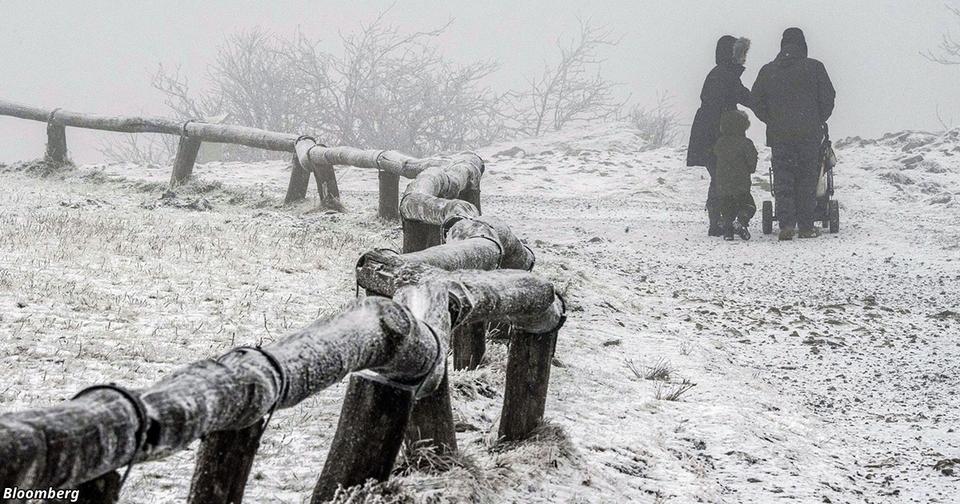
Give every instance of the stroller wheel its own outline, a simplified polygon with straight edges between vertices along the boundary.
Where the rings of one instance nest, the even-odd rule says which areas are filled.
[[[829,205],[829,230],[831,234],[839,233],[840,228],[839,203],[837,200],[830,200]]]
[[[773,205],[771,201],[763,201],[761,213],[762,213],[762,230],[763,234],[770,235],[773,231]]]

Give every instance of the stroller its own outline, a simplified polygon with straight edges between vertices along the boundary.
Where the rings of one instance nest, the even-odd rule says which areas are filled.
[[[834,185],[834,173],[833,169],[837,162],[829,136],[828,126],[823,124],[824,138],[821,148],[820,157],[820,176],[817,188],[817,203],[814,215],[814,222],[821,222],[823,228],[828,229],[830,233],[838,233],[840,229],[839,202],[833,198],[835,192]],[[775,195],[773,202],[766,200],[762,202],[761,214],[762,218],[762,230],[764,234],[771,234],[773,230],[773,223],[778,220],[775,207]],[[771,189],[775,187],[772,166],[769,170],[769,181]]]

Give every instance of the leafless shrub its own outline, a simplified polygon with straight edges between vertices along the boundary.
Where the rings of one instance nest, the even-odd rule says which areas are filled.
[[[560,60],[554,65],[546,65],[542,73],[537,77],[530,79],[528,89],[512,94],[515,117],[518,121],[517,130],[535,136],[549,129],[558,130],[568,123],[579,121],[602,120],[615,117],[625,103],[617,98],[616,92],[619,85],[603,78],[599,72],[604,60],[597,54],[605,46],[612,46],[618,43],[610,30],[593,25],[589,20],[581,20],[579,34],[571,41],[558,40],[557,45],[560,51]]]
[[[319,49],[318,42],[301,33],[287,40],[256,29],[230,36],[219,48],[216,60],[208,69],[204,91],[197,93],[179,70],[167,71],[161,65],[152,85],[165,96],[165,104],[182,119],[216,117],[234,123],[276,131],[313,133],[328,144],[372,148],[392,148],[419,155],[470,148],[501,138],[505,131],[501,104],[505,98],[483,84],[496,67],[495,63],[483,61],[460,65],[443,58],[434,41],[450,24],[428,31],[404,33],[384,22],[385,11],[370,24],[362,25],[358,31],[340,36],[342,50],[336,53]],[[278,154],[231,146],[225,148],[227,159],[249,160]]]
[[[921,55],[933,62],[946,65],[960,65],[960,41],[956,41],[950,33],[946,33],[942,35],[941,43],[936,50],[929,50],[921,53]],[[960,8],[953,7],[947,4],[946,7],[951,12],[958,22],[960,22]]]
[[[652,366],[640,366],[630,359],[626,360],[626,366],[632,372],[636,378],[640,379],[658,381],[669,381],[674,370],[670,363],[663,358],[659,358]]]
[[[198,95],[193,94],[188,80],[178,69],[169,72],[161,65],[153,79],[152,86],[165,96],[165,103],[178,118],[207,120],[215,117],[229,123],[283,132],[297,132],[306,123],[302,103],[302,90],[297,87],[298,80],[293,66],[283,52],[286,42],[257,28],[229,36],[219,47],[216,59],[208,68],[206,78],[208,85],[206,91]],[[227,144],[222,150],[225,160],[250,160],[275,159],[286,156],[280,153]]]
[[[679,132],[678,115],[675,109],[672,97],[662,92],[658,97],[656,105],[650,108],[635,105],[626,113],[626,118],[629,122],[640,134],[647,143],[647,149],[654,149],[671,145],[676,141]]]
[[[287,47],[298,79],[296,87],[302,91],[301,105],[311,117],[322,118],[315,126],[323,137],[342,144],[363,147],[389,146],[417,155],[459,149],[488,142],[500,136],[502,129],[497,106],[502,98],[483,85],[484,80],[497,68],[494,63],[482,61],[459,66],[444,58],[432,41],[446,30],[449,24],[436,29],[406,34],[386,24],[383,13],[372,23],[364,26],[356,33],[342,36],[343,53],[338,55],[320,51],[314,42],[301,34]]]
[[[155,165],[162,166],[170,164],[175,156],[176,148],[176,138],[168,135],[132,134],[124,134],[112,137],[100,143],[99,152],[108,162],[119,163],[129,162],[141,165]]]
[[[678,383],[665,382],[658,384],[655,394],[655,399],[669,401],[679,401],[683,395],[697,385],[685,379],[682,382]]]

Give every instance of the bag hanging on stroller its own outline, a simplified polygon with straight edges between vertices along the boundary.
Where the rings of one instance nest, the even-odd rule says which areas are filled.
[[[824,138],[821,145],[820,156],[820,170],[817,188],[817,197],[820,198],[827,196],[828,187],[827,172],[831,171],[837,164],[837,159],[829,135],[829,129],[826,123],[823,124]]]

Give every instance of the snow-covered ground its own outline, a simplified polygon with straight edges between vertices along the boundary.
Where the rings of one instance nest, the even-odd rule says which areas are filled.
[[[449,473],[435,474],[406,469],[382,491],[385,501],[434,500],[493,502],[957,502],[960,494],[960,226],[960,130],[939,136],[910,131],[876,140],[846,139],[838,143],[837,196],[842,204],[842,232],[815,240],[780,243],[754,229],[754,241],[731,243],[705,237],[704,171],[684,166],[682,148],[648,150],[633,132],[615,124],[574,130],[485,148],[484,213],[503,217],[538,253],[537,271],[550,277],[568,295],[570,318],[560,335],[547,408],[549,423],[534,442],[504,446],[494,441],[503,386],[504,344],[492,341],[487,364],[476,371],[453,373],[454,401],[465,457]],[[69,176],[41,178],[9,170],[0,174],[0,336],[0,412],[56,403],[91,383],[115,381],[141,387],[193,359],[216,355],[236,345],[268,341],[348,303],[354,297],[353,266],[362,250],[399,244],[400,229],[376,219],[376,174],[357,169],[337,171],[349,214],[318,212],[316,199],[287,209],[279,206],[289,172],[285,163],[224,164],[198,166],[200,180],[173,199],[160,200],[170,169],[123,166],[88,166]],[[276,415],[264,439],[247,492],[249,502],[302,502],[310,492],[334,432],[343,385]],[[123,496],[131,502],[182,502],[187,491],[193,452],[135,467]],[[764,151],[754,193],[758,201],[769,197],[764,184],[769,151]],[[676,402],[666,397],[689,386]],[[644,378],[658,367],[658,381]]]

